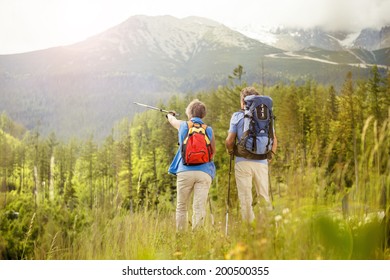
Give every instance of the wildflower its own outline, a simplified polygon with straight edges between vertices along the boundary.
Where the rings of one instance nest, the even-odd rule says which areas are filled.
[[[181,259],[183,254],[182,252],[178,251],[177,251],[172,255],[177,259]]]
[[[385,215],[385,212],[383,211],[379,211],[378,213],[377,211],[377,216],[380,221],[384,219]]]
[[[364,220],[364,224],[370,223],[371,221],[371,217],[367,216],[365,216]]]
[[[281,215],[277,215],[276,217],[275,215],[275,222],[277,223],[282,220],[282,216]]]
[[[262,238],[262,239],[258,241],[258,245],[261,246],[267,244],[267,242],[268,242],[266,238]]]
[[[225,255],[225,259],[230,260],[235,259],[233,260],[237,260],[244,259],[247,254],[248,250],[248,246],[245,244],[241,242],[238,242],[235,247],[231,250]]]

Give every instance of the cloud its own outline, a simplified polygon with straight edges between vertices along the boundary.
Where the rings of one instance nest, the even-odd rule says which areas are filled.
[[[350,31],[357,31],[367,27],[379,28],[385,25],[390,25],[390,0],[242,0],[185,0],[145,0],[141,1],[129,0],[33,0],[0,0],[0,53],[9,53],[27,51],[76,42],[103,31],[124,21],[133,15],[142,14],[151,16],[164,15],[170,15],[181,18],[188,16],[199,16],[212,19],[232,27],[238,27],[246,25],[281,26],[307,28],[317,26],[321,26],[328,29]]]
[[[390,24],[390,19],[389,15],[390,11],[390,1],[386,0],[330,0],[326,9],[321,20],[317,24],[335,30],[345,29],[344,30],[356,31],[367,27],[376,28],[380,28],[387,24]]]
[[[379,28],[390,23],[390,0],[316,0],[314,1],[300,0],[242,0],[242,6],[236,10],[237,17],[241,18],[239,22],[256,23],[268,26],[282,25],[290,27],[294,27],[307,28],[315,26],[321,26],[330,29],[352,31],[356,31],[366,27],[372,27]]]

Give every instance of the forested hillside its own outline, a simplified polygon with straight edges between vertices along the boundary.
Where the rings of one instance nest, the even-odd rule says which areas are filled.
[[[275,208],[271,213],[264,210],[261,199],[255,203],[257,218],[254,224],[246,226],[240,222],[234,176],[231,181],[229,234],[225,237],[225,216],[229,175],[229,158],[224,147],[231,114],[239,109],[239,92],[246,84],[239,72],[233,73],[227,86],[221,86],[217,90],[205,91],[185,96],[173,96],[160,107],[179,112],[183,119],[186,105],[195,97],[206,103],[208,113],[205,122],[214,128],[218,150],[215,159],[217,174],[210,190],[207,221],[204,230],[176,237],[174,230],[174,216],[176,196],[175,177],[166,172],[177,149],[177,133],[168,123],[164,115],[155,111],[146,111],[135,116],[133,120],[124,119],[117,124],[101,143],[91,136],[88,140],[73,139],[61,142],[54,133],[45,138],[39,134],[39,128],[27,131],[3,113],[0,124],[0,259],[390,259],[389,242],[390,156],[390,73],[383,75],[373,66],[370,77],[362,80],[347,72],[340,90],[308,80],[302,85],[280,83],[270,87],[254,84],[260,91],[273,98],[279,148],[276,156],[270,164],[271,189]]]

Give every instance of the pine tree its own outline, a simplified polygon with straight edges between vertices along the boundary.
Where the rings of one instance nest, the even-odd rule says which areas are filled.
[[[369,93],[368,97],[369,105],[369,111],[375,118],[377,120],[381,122],[382,120],[382,108],[381,110],[382,105],[381,88],[380,90],[381,84],[381,78],[380,74],[376,65],[374,65],[371,70],[371,77],[369,80]]]
[[[340,132],[342,136],[341,140],[343,143],[343,145],[339,151],[340,154],[344,148],[347,151],[346,156],[344,159],[342,178],[344,186],[346,187],[346,193],[343,199],[343,208],[345,216],[348,212],[349,206],[348,199],[349,201],[349,190],[352,186],[353,182],[353,173],[355,178],[356,193],[359,188],[358,161],[357,148],[357,143],[355,113],[354,88],[353,87],[352,73],[348,72],[344,83],[341,92],[342,99],[341,108],[343,110],[340,116],[343,124],[344,124],[345,133]],[[353,164],[349,164],[349,162],[353,162]]]
[[[87,186],[89,191],[89,207],[92,209],[94,205],[95,199],[95,183],[96,177],[97,155],[97,147],[93,140],[93,136],[90,136],[86,143],[84,145],[82,153],[82,157],[84,164],[83,168],[83,172],[85,177]]]
[[[61,176],[61,180],[64,184],[64,201],[68,208],[72,210],[77,206],[78,202],[78,197],[74,185],[73,181],[76,169],[76,162],[79,155],[79,144],[74,140],[70,140],[68,144],[64,148],[65,152],[62,164],[63,168],[64,175]]]
[[[124,206],[126,208],[132,213],[134,210],[134,190],[132,177],[133,175],[132,141],[130,130],[131,126],[128,119],[123,119],[118,125],[117,129],[119,134],[118,147],[118,152],[120,155],[122,170],[124,170],[124,175],[120,179],[126,187],[125,186],[126,192],[126,200]]]

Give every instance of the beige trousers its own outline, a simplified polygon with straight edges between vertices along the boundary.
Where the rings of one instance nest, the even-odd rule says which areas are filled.
[[[191,193],[193,192],[193,204],[192,227],[193,230],[200,226],[204,225],[204,221],[206,214],[206,206],[208,194],[212,179],[207,173],[200,171],[185,171],[177,174],[177,196],[176,219],[176,231],[182,231],[187,229],[188,221],[188,206],[190,202]]]
[[[253,200],[252,195],[252,182],[254,184],[257,196],[261,195],[265,200],[268,206],[267,208],[272,207],[270,201],[268,188],[269,184],[268,173],[268,165],[262,163],[246,161],[242,161],[235,164],[235,176],[241,210],[242,219],[245,221],[252,222],[255,217],[253,210],[252,204]]]

